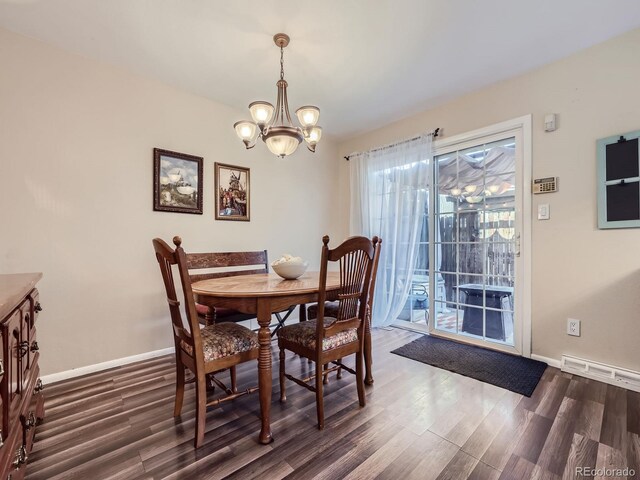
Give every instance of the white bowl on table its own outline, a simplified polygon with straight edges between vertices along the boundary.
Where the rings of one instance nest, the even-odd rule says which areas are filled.
[[[276,261],[271,264],[273,271],[282,278],[291,280],[296,279],[305,273],[308,266],[308,262],[288,262]]]

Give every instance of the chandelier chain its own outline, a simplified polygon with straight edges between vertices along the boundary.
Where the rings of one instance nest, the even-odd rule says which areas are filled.
[[[280,123],[284,123],[285,111],[285,101],[284,95],[285,89],[284,85],[279,85],[278,90],[278,104],[280,107],[280,111],[275,113],[277,118],[279,115]],[[280,72],[280,80],[284,82],[284,65],[283,52],[284,48],[281,44],[280,48],[281,50],[280,65],[281,67]]]
[[[283,80],[284,78],[284,67],[283,52],[283,48],[281,45],[281,53],[280,64],[281,68],[280,73],[280,79]]]

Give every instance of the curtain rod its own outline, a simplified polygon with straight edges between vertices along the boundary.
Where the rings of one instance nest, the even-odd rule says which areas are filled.
[[[419,139],[422,135],[418,136],[396,142],[376,148],[369,151],[374,152],[394,147],[399,145],[405,143]],[[431,135],[434,138],[438,137],[440,129],[439,127],[432,132],[427,133],[427,135]],[[343,157],[345,160],[349,161],[351,157],[362,152],[354,152],[350,154]]]

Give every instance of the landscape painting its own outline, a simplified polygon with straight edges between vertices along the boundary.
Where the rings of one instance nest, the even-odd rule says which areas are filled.
[[[202,182],[203,158],[191,155],[155,148],[154,153],[154,210],[171,212],[199,214],[203,214],[202,201]]]

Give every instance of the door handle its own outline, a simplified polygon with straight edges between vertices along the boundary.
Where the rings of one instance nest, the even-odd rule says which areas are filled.
[[[516,257],[520,257],[521,253],[521,236],[519,232],[517,235],[516,233],[515,255]]]
[[[23,341],[18,344],[19,356],[20,358],[24,357],[29,351],[29,344],[27,341]]]

